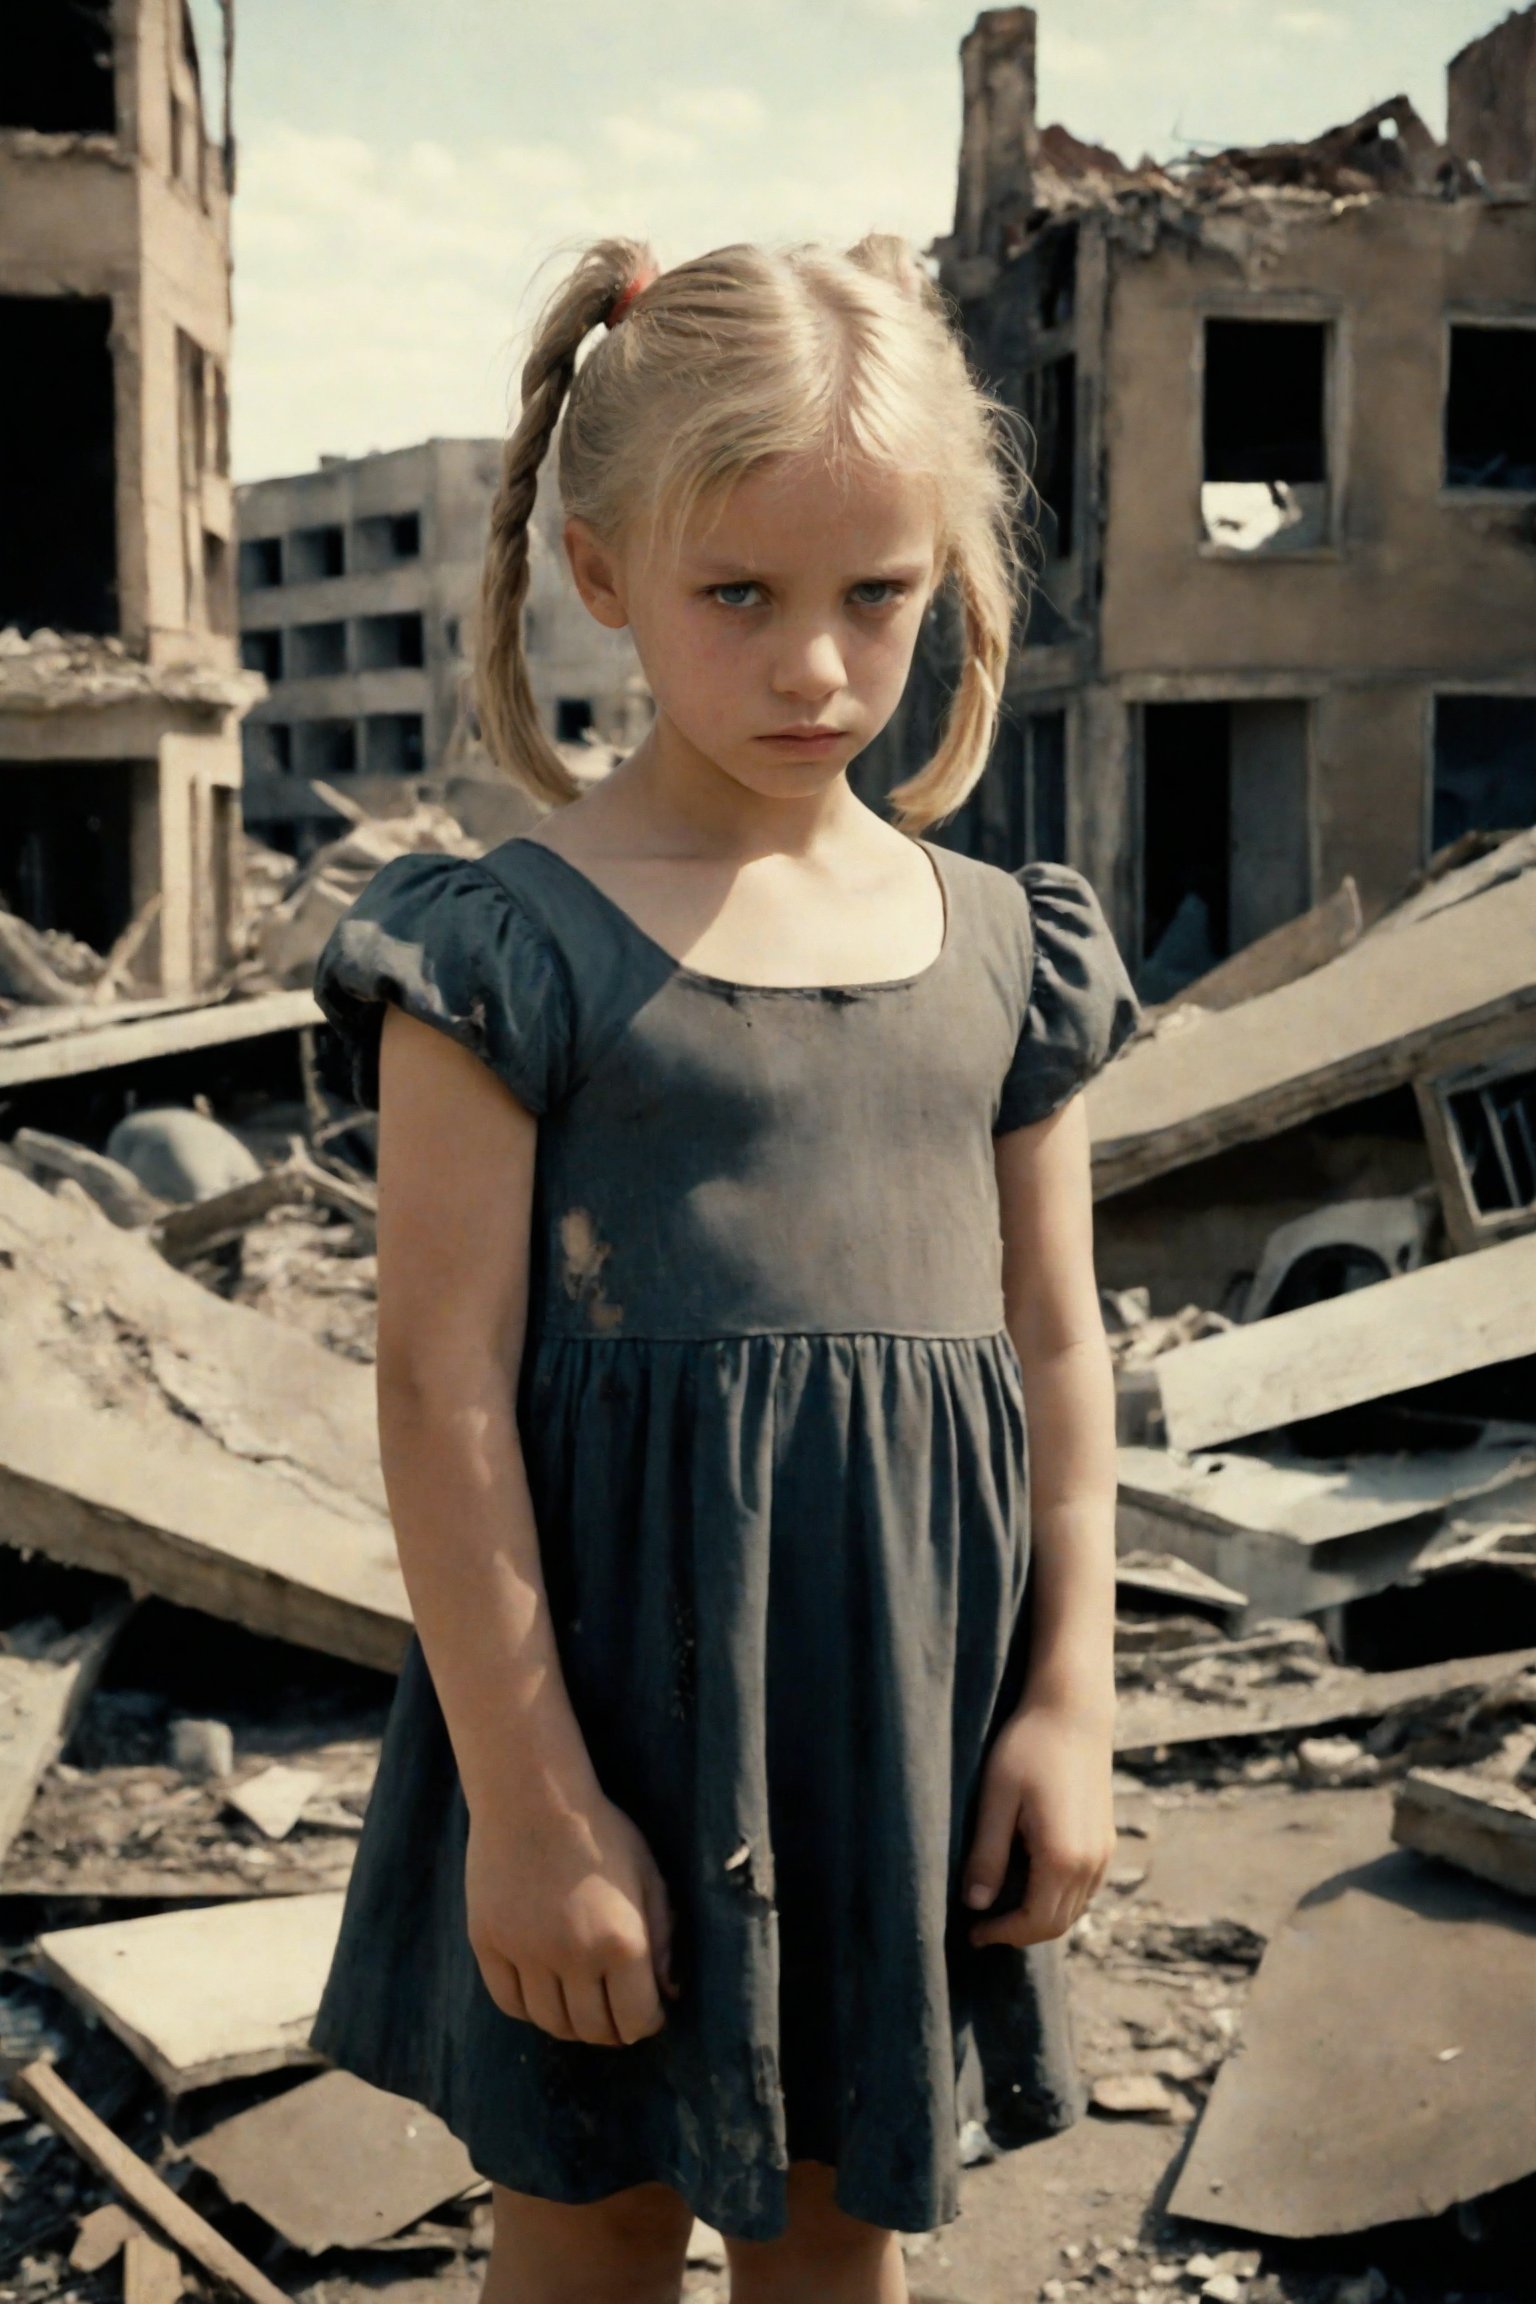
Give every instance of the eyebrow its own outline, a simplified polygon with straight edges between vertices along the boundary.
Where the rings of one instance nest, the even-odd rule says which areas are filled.
[[[737,583],[748,582],[771,584],[778,580],[774,571],[755,568],[737,561],[717,560],[701,557],[692,563],[693,572],[704,582]],[[925,572],[925,564],[903,561],[885,565],[871,564],[844,578],[846,582],[894,581],[900,579],[915,580]]]

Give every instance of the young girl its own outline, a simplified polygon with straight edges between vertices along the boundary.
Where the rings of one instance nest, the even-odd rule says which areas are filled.
[[[1092,1267],[1087,1133],[1077,1089],[1131,1030],[1136,1002],[1088,884],[1058,864],[1007,874],[922,838],[972,786],[989,750],[1012,618],[1013,495],[997,427],[923,278],[896,242],[868,240],[849,254],[729,247],[658,275],[643,247],[606,242],[584,257],[540,324],[491,522],[480,660],[480,713],[492,752],[553,808],[478,863],[422,854],[386,865],[330,939],[317,989],[379,1121],[380,1411],[385,1477],[415,1621],[313,2043],[334,2061],[441,2114],[495,2187],[490,2304],[637,2304],[676,2298],[693,2214],[725,2234],[739,2304],[897,2304],[906,2294],[897,2237],[957,2215],[957,2127],[978,2116],[1000,2149],[1061,2129],[1081,2111],[1059,1969],[1060,1941],[1099,1884],[1111,1846],[1112,1386]],[[592,615],[631,632],[657,705],[653,732],[608,779],[580,796],[535,719],[519,632],[535,481],[557,424],[570,566]],[[945,583],[963,610],[965,663],[937,756],[894,794],[899,830],[853,796],[846,769],[896,710],[926,608]]]

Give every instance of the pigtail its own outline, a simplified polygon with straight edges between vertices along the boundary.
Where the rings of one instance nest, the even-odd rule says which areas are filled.
[[[1010,649],[1014,611],[1013,573],[1009,556],[993,535],[984,548],[966,553],[951,570],[961,609],[963,660],[961,673],[936,751],[922,769],[886,795],[898,827],[915,836],[959,807],[984,771],[995,736]]]
[[[533,696],[523,642],[523,612],[530,581],[529,527],[538,480],[576,371],[579,348],[596,326],[621,318],[639,285],[655,270],[649,250],[637,242],[611,239],[589,249],[543,311],[521,377],[521,416],[505,445],[500,482],[492,507],[480,599],[475,670],[476,707],[483,739],[492,758],[538,798],[556,805],[573,799],[580,788],[541,726]]]

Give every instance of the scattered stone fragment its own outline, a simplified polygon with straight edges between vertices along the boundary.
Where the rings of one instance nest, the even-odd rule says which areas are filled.
[[[231,1773],[234,1763],[233,1733],[229,1725],[221,1720],[183,1717],[171,1722],[169,1742],[171,1764],[192,1781],[209,1781],[223,1778]]]
[[[1177,2108],[1176,2100],[1160,2078],[1151,2073],[1106,2074],[1092,2084],[1091,2101],[1097,2110],[1116,2115],[1173,2121]]]
[[[141,2229],[136,2219],[113,2200],[96,2208],[82,2218],[68,2260],[71,2269],[86,2275],[99,2271],[120,2251],[131,2233]]]
[[[319,1771],[275,1763],[226,1791],[226,1804],[244,1816],[270,1839],[281,1840],[293,1829],[311,1796],[322,1788],[326,1779]]]
[[[1302,1783],[1316,1787],[1337,1788],[1375,1783],[1381,1774],[1381,1761],[1352,1739],[1340,1736],[1302,1739],[1297,1748],[1298,1772]]]

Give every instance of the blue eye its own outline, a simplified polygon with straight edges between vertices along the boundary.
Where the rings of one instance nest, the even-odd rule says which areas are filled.
[[[853,586],[852,596],[857,604],[866,607],[881,607],[891,605],[902,595],[903,587],[893,580],[868,580]]]
[[[759,594],[761,588],[752,580],[742,580],[735,582],[718,585],[711,588],[711,596],[726,608],[746,608],[758,604],[755,599],[743,596]]]

